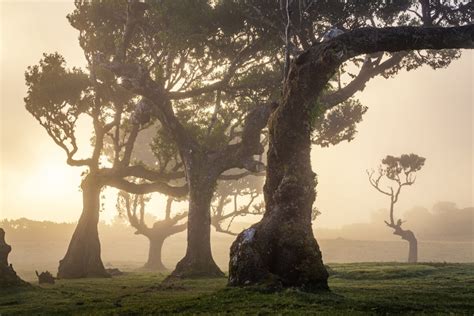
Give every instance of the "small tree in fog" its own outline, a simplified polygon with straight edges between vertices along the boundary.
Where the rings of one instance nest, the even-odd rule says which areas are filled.
[[[145,222],[145,208],[146,204],[151,198],[146,195],[136,195],[130,194],[124,191],[119,191],[117,202],[117,207],[120,213],[126,213],[131,226],[136,229],[135,234],[147,237],[149,241],[149,252],[147,261],[144,268],[156,271],[165,271],[167,270],[162,261],[162,249],[164,242],[168,237],[186,230],[187,223],[179,222],[187,217],[187,212],[179,213],[172,216],[172,204],[174,200],[172,197],[168,197],[165,210],[165,218],[154,222],[150,227]]]
[[[164,219],[157,220],[151,225],[146,224],[146,205],[151,199],[150,195],[131,194],[125,191],[119,191],[117,198],[117,208],[120,215],[126,214],[127,219],[131,226],[136,229],[135,234],[145,236],[149,241],[149,248],[148,259],[144,267],[146,270],[161,271],[166,271],[167,269],[164,265],[162,259],[162,250],[165,240],[172,235],[185,231],[187,227],[187,212],[183,212],[173,215],[172,206],[177,199],[171,196],[168,196],[165,208],[165,215]],[[250,175],[243,178],[237,179],[232,179],[232,176],[228,176],[228,180],[220,181],[212,204],[211,225],[214,226],[217,232],[233,235],[238,235],[231,231],[230,227],[236,217],[250,215],[261,215],[263,210],[262,203],[254,203],[262,193],[263,177]],[[231,204],[231,207],[225,207]]]
[[[410,230],[406,230],[402,228],[403,221],[399,218],[395,220],[394,209],[394,205],[398,202],[401,189],[406,186],[410,186],[414,184],[416,179],[416,174],[423,166],[426,159],[415,154],[404,154],[399,157],[395,157],[389,155],[382,160],[382,163],[379,167],[377,172],[373,171],[367,171],[370,184],[379,192],[390,197],[390,205],[389,220],[385,221],[386,225],[392,229],[394,234],[399,236],[404,240],[408,241],[409,245],[408,263],[416,263],[418,258],[418,253],[417,240],[414,233]],[[382,186],[381,181],[390,183],[386,186]]]

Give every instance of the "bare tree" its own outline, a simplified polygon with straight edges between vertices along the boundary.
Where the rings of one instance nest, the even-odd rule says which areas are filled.
[[[165,210],[165,215],[164,219],[155,221],[152,226],[148,226],[145,222],[145,208],[146,204],[151,198],[145,195],[132,195],[124,191],[120,191],[117,198],[117,207],[120,213],[126,213],[129,222],[132,227],[136,229],[135,234],[145,236],[149,241],[149,250],[148,259],[144,267],[146,269],[156,271],[167,271],[162,261],[162,249],[164,242],[168,237],[186,230],[187,222],[181,223],[179,222],[187,217],[187,212],[179,213],[172,217],[172,209],[173,197],[168,197]]]
[[[417,240],[414,233],[410,230],[406,230],[402,229],[403,220],[399,219],[395,220],[394,213],[394,205],[398,202],[400,193],[403,187],[414,185],[416,178],[415,173],[422,169],[426,159],[415,154],[404,154],[399,157],[389,156],[385,157],[379,167],[377,172],[367,170],[368,178],[371,185],[379,192],[390,197],[390,202],[389,221],[385,221],[386,225],[393,229],[393,233],[399,236],[409,243],[408,263],[416,263],[418,259],[418,249]],[[385,189],[382,185],[385,179],[391,182]]]
[[[211,225],[215,227],[216,231],[233,235],[238,235],[231,230],[231,226],[235,218],[250,215],[263,215],[263,203],[255,203],[262,193],[263,177],[258,175],[250,175],[240,179],[234,180],[219,181],[211,208]]]

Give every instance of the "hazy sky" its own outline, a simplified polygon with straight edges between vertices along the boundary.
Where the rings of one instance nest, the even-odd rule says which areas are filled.
[[[375,168],[383,157],[388,154],[396,155],[413,152],[428,158],[426,165],[420,173],[416,184],[403,192],[398,206],[400,210],[406,210],[416,205],[430,208],[435,202],[445,200],[454,201],[461,207],[473,206],[473,71],[474,53],[465,51],[462,58],[447,69],[434,71],[427,67],[415,71],[402,73],[395,78],[387,80],[379,78],[370,82],[364,92],[358,95],[360,99],[369,109],[358,129],[359,133],[354,141],[328,149],[314,148],[313,153],[313,168],[318,174],[319,179],[317,205],[323,213],[317,224],[326,227],[335,227],[345,224],[367,221],[373,211],[387,206],[388,200],[369,186],[365,172],[369,168]],[[83,66],[84,58],[77,42],[77,34],[64,17],[73,8],[72,2],[54,1],[35,1],[25,2],[0,0],[1,39],[0,66],[1,79],[0,146],[0,219],[25,217],[58,221],[76,221],[81,211],[80,169],[67,166],[64,152],[56,146],[46,133],[25,109],[23,99],[25,95],[24,72],[27,66],[38,62],[43,52],[59,52],[65,56],[69,66]],[[102,217],[109,220],[115,214],[113,194],[107,192],[109,199]]]

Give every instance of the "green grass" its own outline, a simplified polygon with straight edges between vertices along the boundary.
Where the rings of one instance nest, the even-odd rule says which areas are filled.
[[[394,263],[359,263],[355,264],[330,264],[331,275],[330,280],[331,292],[305,293],[295,289],[289,289],[274,293],[256,289],[226,288],[226,279],[189,280],[163,284],[164,275],[140,273],[130,273],[126,275],[109,279],[61,280],[54,285],[33,287],[25,290],[0,290],[0,312],[1,316],[15,314],[33,315],[37,314],[52,315],[77,314],[112,315],[169,314],[177,313],[186,314],[259,314],[263,315],[288,314],[296,315],[313,314],[329,315],[406,314],[459,314],[474,315],[474,264],[419,264],[413,265]]]

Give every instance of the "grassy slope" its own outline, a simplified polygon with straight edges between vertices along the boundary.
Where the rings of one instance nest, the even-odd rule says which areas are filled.
[[[355,264],[331,264],[330,286],[333,292],[310,294],[291,289],[275,293],[268,293],[255,289],[225,288],[226,279],[177,281],[173,283],[159,284],[165,276],[156,274],[133,273],[110,279],[96,279],[61,281],[52,286],[35,287],[29,290],[0,290],[0,312],[1,316],[13,314],[62,314],[99,314],[112,315],[182,313],[186,314],[206,313],[213,314],[230,312],[234,314],[314,314],[379,314],[421,313],[429,315],[451,313],[472,315],[474,311],[474,264],[424,264],[410,265],[395,263],[359,263]]]

